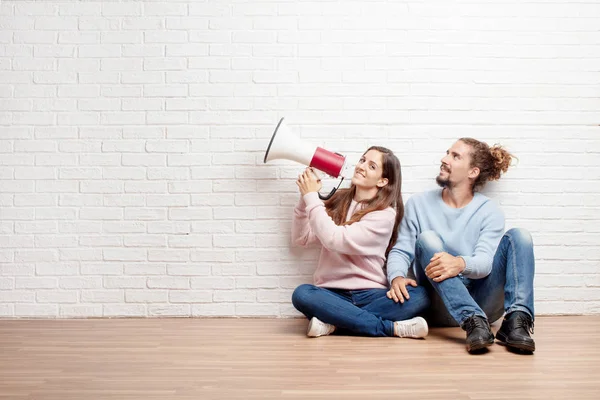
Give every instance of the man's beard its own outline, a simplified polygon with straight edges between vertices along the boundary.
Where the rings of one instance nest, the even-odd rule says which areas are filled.
[[[451,188],[451,182],[447,178],[445,179],[441,178],[441,174],[436,177],[436,182],[440,187],[445,188]]]

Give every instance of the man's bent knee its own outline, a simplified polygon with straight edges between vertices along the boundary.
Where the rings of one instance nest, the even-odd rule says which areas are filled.
[[[434,250],[439,251],[444,248],[444,244],[439,234],[434,231],[428,230],[430,231],[425,231],[420,234],[417,239],[417,246],[425,250],[429,250],[430,249]]]
[[[523,228],[512,228],[505,233],[505,236],[511,237],[513,241],[518,242],[524,245],[528,245],[533,246],[533,240],[531,235],[529,231]]]

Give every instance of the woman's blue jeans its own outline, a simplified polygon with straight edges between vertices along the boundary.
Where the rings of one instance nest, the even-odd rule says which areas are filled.
[[[396,303],[386,296],[388,289],[345,290],[335,289],[329,289],[307,284],[303,284],[296,288],[292,296],[292,302],[296,309],[301,312],[309,319],[316,317],[323,322],[336,326],[338,332],[367,336],[394,336],[394,321],[406,320],[423,313],[430,304],[425,288],[421,287],[407,287],[411,299],[401,303]]]
[[[493,258],[492,272],[486,277],[481,279],[470,279],[460,275],[437,283],[427,277],[424,271],[435,253],[447,251],[442,240],[438,234],[432,231],[423,232],[418,238],[416,246],[415,271],[419,285],[427,288],[431,299],[432,307],[426,318],[432,325],[445,326],[461,326],[466,319],[474,315],[483,316],[491,323],[501,318],[505,312],[522,311],[534,318],[534,291],[533,282],[535,270],[535,264],[532,238],[528,231],[521,229],[511,229],[504,234]]]

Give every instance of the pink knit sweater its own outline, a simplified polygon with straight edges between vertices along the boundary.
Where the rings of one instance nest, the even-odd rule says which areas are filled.
[[[341,226],[336,225],[326,212],[324,204],[319,198],[317,192],[311,192],[302,197],[294,210],[294,216],[292,226],[292,240],[294,244],[306,247],[314,243],[320,243],[322,248],[317,268],[314,274],[314,284],[321,287],[354,290],[376,288],[388,288],[388,283],[383,268],[385,257],[385,252],[392,234],[396,211],[390,207],[384,210],[370,212],[359,221],[349,225]],[[353,200],[350,206],[346,220],[350,219],[354,212],[358,210],[359,203]]]

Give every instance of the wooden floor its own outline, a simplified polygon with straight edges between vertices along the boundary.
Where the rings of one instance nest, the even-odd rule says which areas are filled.
[[[306,321],[298,319],[107,319],[77,320],[0,320],[0,399],[83,399],[270,399],[504,399],[600,399],[600,316],[578,316],[574,317],[539,317],[536,322],[535,339],[538,350],[532,355],[514,354],[496,343],[487,354],[472,356],[465,351],[463,331],[458,328],[432,329],[426,340],[333,336],[310,339],[305,336]]]

